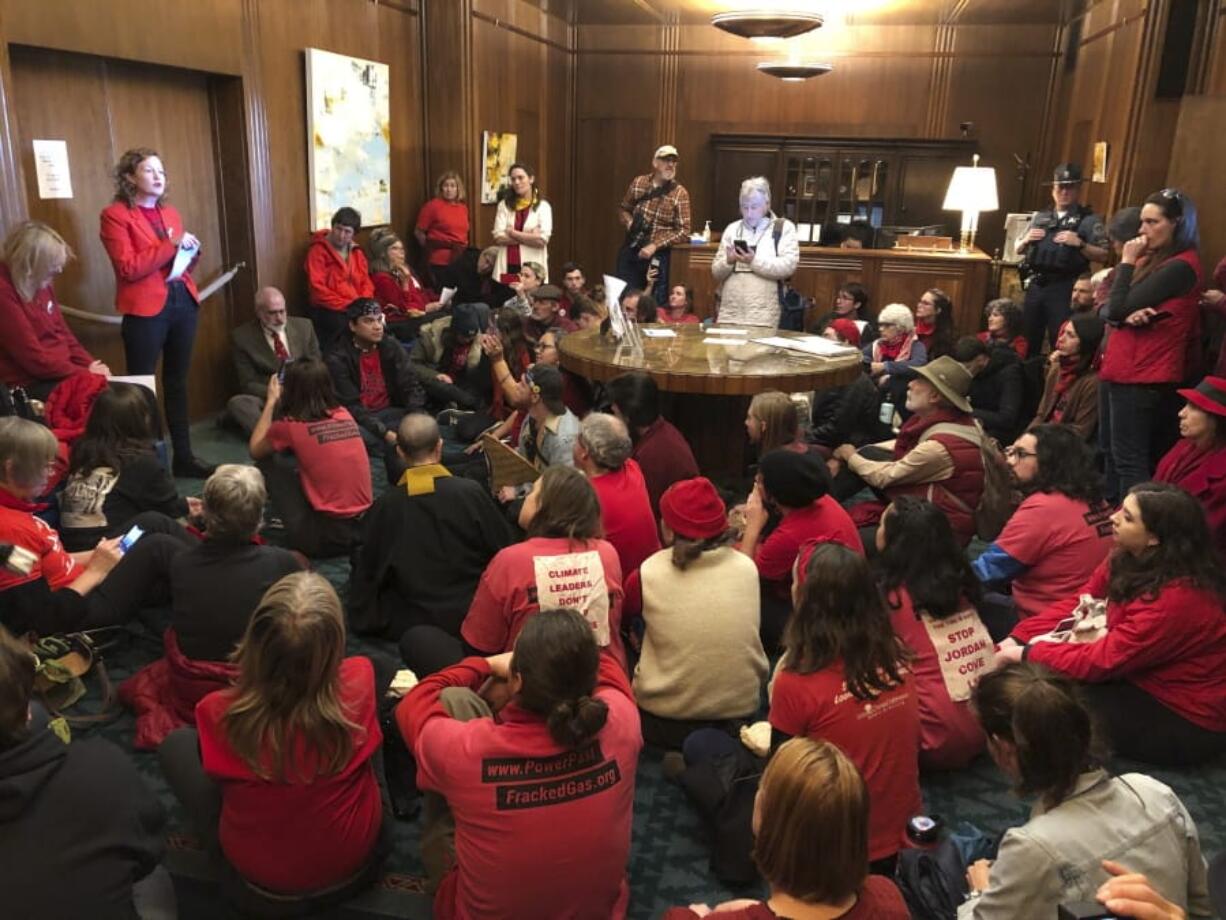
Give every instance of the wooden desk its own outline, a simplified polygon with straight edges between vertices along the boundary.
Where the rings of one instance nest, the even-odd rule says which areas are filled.
[[[661,390],[663,412],[686,436],[705,476],[740,476],[744,470],[746,442],[744,419],[752,395],[765,390],[780,390],[787,393],[821,390],[850,383],[862,372],[860,355],[824,358],[755,343],[750,339],[773,335],[796,337],[793,333],[750,327],[746,336],[717,336],[704,331],[698,324],[666,327],[655,325],[640,327],[645,330],[669,328],[678,334],[671,338],[644,337],[643,355],[637,355],[594,330],[569,334],[560,343],[561,361],[564,368],[593,380],[606,381],[632,370],[649,372]],[[731,339],[732,345],[703,343],[707,338]]]
[[[816,313],[806,318],[806,326],[833,309],[834,298],[839,287],[850,282],[858,282],[866,287],[870,295],[870,311],[874,316],[883,304],[902,302],[913,310],[921,295],[930,288],[940,288],[950,296],[954,304],[954,327],[957,335],[974,335],[982,326],[982,310],[990,296],[991,260],[983,251],[940,253],[900,249],[882,250],[829,248],[802,244],[800,262],[791,284],[804,295],[815,299]],[[672,247],[669,283],[689,285],[693,290],[696,313],[704,318],[713,314],[716,301],[716,286],[710,271],[718,243],[691,246],[683,245]]]

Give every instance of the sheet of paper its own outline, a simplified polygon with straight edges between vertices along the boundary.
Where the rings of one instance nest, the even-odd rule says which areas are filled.
[[[605,274],[603,277],[603,282],[605,293],[605,301],[606,305],[611,311],[614,306],[620,302],[621,295],[627,286],[626,282],[619,278]]]
[[[752,339],[754,343],[792,350],[823,357],[832,357],[849,356],[859,354],[858,350],[853,347],[839,344],[819,336],[807,336],[796,338],[777,336]]]
[[[705,330],[708,335],[716,335],[743,336],[748,334],[748,329],[722,327],[718,326],[712,326]]]
[[[645,329],[642,330],[643,335],[650,338],[675,338],[677,334],[673,329]]]
[[[798,241],[801,242],[811,242],[813,225],[806,223],[800,223],[796,225]]]
[[[112,375],[108,380],[120,382],[130,383],[143,386],[157,394],[156,375],[150,375]]]
[[[33,147],[39,195],[40,199],[73,199],[73,195],[66,140],[33,139]]]
[[[233,279],[239,270],[246,263],[239,263],[216,278],[207,285],[199,290],[198,300],[201,304],[210,297],[214,293]]]
[[[442,307],[448,306],[452,301],[457,289],[454,287],[444,287],[441,292],[439,301]]]
[[[729,338],[711,337],[707,337],[702,340],[702,344],[713,345],[719,345],[729,347],[737,347],[746,344],[743,340]]]
[[[167,277],[167,281],[180,279],[196,255],[198,250],[195,247],[187,248],[180,245],[177,251],[172,267],[171,271]]]

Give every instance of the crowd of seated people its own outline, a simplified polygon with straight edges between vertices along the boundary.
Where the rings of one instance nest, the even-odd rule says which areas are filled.
[[[57,310],[50,282],[72,253],[52,229],[30,223],[9,238],[0,265],[0,302],[34,345],[0,349],[5,382],[48,394],[72,377],[96,377],[88,415],[70,448],[39,421],[0,417],[0,767],[48,747],[73,783],[33,794],[36,814],[66,813],[76,796],[106,794],[108,807],[74,819],[110,846],[90,859],[120,878],[49,896],[145,907],[168,897],[160,859],[161,810],[113,747],[57,740],[33,691],[20,637],[118,625],[158,633],[159,653],[121,687],[120,699],[137,714],[136,749],[158,750],[160,766],[235,907],[258,917],[331,909],[370,884],[391,851],[390,748],[415,765],[402,779],[423,792],[422,854],[438,916],[625,916],[636,774],[644,745],[685,773],[750,758],[756,799],[737,816],[744,859],[754,858],[767,897],[720,906],[729,916],[903,917],[908,830],[924,811],[920,771],[964,769],[986,752],[1036,809],[1027,823],[1006,833],[993,864],[970,863],[960,918],[1052,917],[1062,901],[1132,897],[1208,917],[1205,866],[1194,823],[1173,791],[1145,775],[1111,773],[1112,755],[1179,770],[1226,754],[1226,377],[1198,375],[1200,273],[1193,203],[1169,189],[1110,223],[1119,259],[1099,305],[1089,276],[1076,276],[1048,353],[1030,354],[1019,304],[992,300],[981,335],[955,339],[953,299],[939,288],[873,313],[867,289],[848,282],[814,331],[861,351],[863,375],[805,405],[791,393],[762,391],[748,403],[743,437],[757,452],[744,480],[711,481],[666,412],[656,379],[638,370],[595,383],[562,366],[566,336],[596,335],[607,308],[573,261],[548,283],[549,210],[531,170],[516,164],[490,252],[470,250],[462,181],[444,173],[410,237],[379,229],[359,245],[360,215],[345,207],[310,242],[305,261],[312,321],[292,316],[281,291],[264,287],[231,343],[239,384],[227,414],[245,434],[252,463],[218,466],[198,496],[181,494],[168,468],[155,401],[138,386],[116,381],[80,347]],[[693,293],[674,283],[661,306],[640,286],[623,291],[622,307],[641,322],[694,323]],[[351,633],[402,660],[418,681],[397,706],[386,700],[394,669],[380,655],[345,657]],[[521,482],[497,486],[486,434],[527,460]],[[740,231],[770,241],[769,195],[749,188]],[[308,569],[330,556],[349,559],[347,593]],[[8,868],[20,904],[37,898],[41,876]],[[0,842],[28,831],[30,817],[0,811]],[[540,788],[490,775],[490,763],[534,772]],[[1002,497],[1013,504],[990,534],[985,509]],[[375,486],[371,460],[382,460],[388,487]],[[425,249],[418,274],[404,240]],[[756,293],[733,311],[767,309]],[[706,916],[700,903],[667,916]]]

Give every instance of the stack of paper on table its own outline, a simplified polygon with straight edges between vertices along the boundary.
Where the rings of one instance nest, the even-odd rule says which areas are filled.
[[[772,336],[753,339],[755,343],[777,347],[822,357],[839,357],[855,355],[859,355],[860,351],[854,347],[837,343],[820,336],[808,336],[794,337]]]

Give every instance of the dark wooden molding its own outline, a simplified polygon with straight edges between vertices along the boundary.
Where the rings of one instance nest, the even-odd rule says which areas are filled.
[[[419,15],[419,11],[415,5],[411,2],[404,2],[404,0],[373,0],[375,5],[389,8],[390,9],[408,15],[415,16]]]
[[[903,59],[912,60],[942,58],[963,60],[976,58],[1007,59],[1031,58],[1044,59],[1059,55],[1050,51],[1020,51],[1016,52],[986,51],[934,51],[825,51],[819,56],[825,59],[853,58],[858,59]],[[574,52],[586,56],[654,56],[663,55],[694,58],[702,57],[731,58],[735,57],[758,60],[763,59],[763,52],[759,50],[734,51],[726,50],[686,50],[680,49],[665,51],[657,49],[633,48],[579,48]]]
[[[1079,43],[1079,47],[1084,47],[1089,44],[1107,36],[1139,20],[1145,19],[1148,13],[1148,9],[1147,12],[1143,12],[1123,19],[1106,27],[1088,35],[1083,36]]]
[[[17,129],[11,96],[13,84],[8,51],[8,43],[2,18],[0,18],[0,230],[6,231],[27,218],[28,210],[20,154],[16,145]]]
[[[575,53],[575,49],[550,38],[538,34],[528,29],[518,26],[477,10],[472,10],[471,18],[481,21],[543,45],[570,54]]]
[[[679,17],[675,12],[669,15],[669,21],[662,25],[658,31],[661,59],[660,70],[660,86],[656,122],[656,137],[675,144],[677,127],[677,104],[679,73],[678,58],[673,52],[677,49],[680,37]]]
[[[272,260],[272,242],[275,237],[273,217],[274,203],[272,170],[269,152],[269,129],[261,68],[259,0],[243,0],[242,12],[243,46],[243,94],[247,141],[249,187],[255,263],[249,267],[258,285]]]

